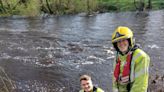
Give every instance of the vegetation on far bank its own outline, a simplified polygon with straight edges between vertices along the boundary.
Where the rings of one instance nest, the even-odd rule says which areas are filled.
[[[101,12],[120,11],[136,11],[134,10],[143,11],[149,9],[164,9],[164,0],[0,0],[0,15],[3,16],[18,15],[33,16],[37,16],[41,14],[48,14],[57,15],[70,14],[74,14],[78,13],[85,12],[89,14],[96,12]]]

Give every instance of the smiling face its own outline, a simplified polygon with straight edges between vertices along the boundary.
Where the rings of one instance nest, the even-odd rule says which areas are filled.
[[[91,92],[93,88],[93,85],[91,80],[81,80],[81,84],[82,90],[83,88],[85,92]]]
[[[127,39],[124,39],[119,41],[118,40],[117,45],[118,49],[124,54],[128,51],[129,43]]]

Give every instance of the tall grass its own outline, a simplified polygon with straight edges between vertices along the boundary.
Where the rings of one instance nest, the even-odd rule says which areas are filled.
[[[20,3],[15,10],[14,9],[12,15],[25,15],[32,16],[36,16],[40,14],[40,4],[39,0],[27,0],[27,2],[25,3]]]
[[[0,9],[1,15],[24,15],[31,16],[35,16],[40,14],[40,5],[39,1],[41,0],[24,0],[27,2],[23,2],[23,0],[0,0]]]

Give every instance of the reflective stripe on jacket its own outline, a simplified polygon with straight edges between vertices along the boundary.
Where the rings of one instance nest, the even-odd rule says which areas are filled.
[[[140,49],[136,49],[133,53],[132,59],[131,62],[130,79],[130,90],[127,90],[128,84],[123,84],[119,82],[116,82],[113,75],[113,92],[147,92],[148,84],[149,68],[150,59],[148,55],[143,51]],[[119,57],[121,61],[120,70],[120,77],[123,71],[123,67],[126,62],[126,59],[127,55],[122,56],[121,54],[118,54],[118,58]],[[114,70],[116,66],[116,62],[114,62]]]

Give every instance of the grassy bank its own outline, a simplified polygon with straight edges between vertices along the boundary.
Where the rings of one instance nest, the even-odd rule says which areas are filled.
[[[12,15],[17,15],[34,16],[38,16],[38,15],[46,13],[47,14],[59,15],[68,14],[74,14],[82,12],[85,12],[89,14],[95,12],[101,12],[120,11],[129,11],[142,10],[140,11],[147,9],[164,9],[164,0],[0,0],[0,12],[1,16]],[[152,2],[149,2],[150,1]]]

